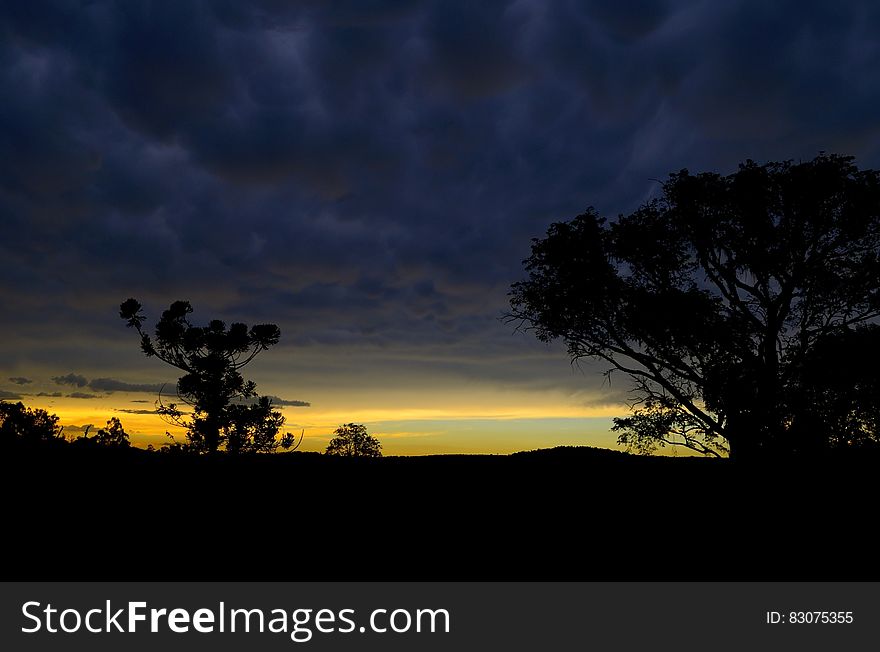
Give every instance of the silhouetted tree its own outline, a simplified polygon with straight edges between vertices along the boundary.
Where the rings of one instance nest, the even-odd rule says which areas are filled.
[[[835,447],[876,447],[880,442],[880,369],[880,327],[872,324],[850,329],[845,329],[818,342],[803,359],[797,377],[789,392],[790,429],[794,445],[807,450],[818,448],[826,441]]]
[[[159,400],[158,411],[170,420],[187,428],[188,448],[200,452],[215,452],[223,448],[232,453],[275,450],[275,446],[290,447],[293,437],[286,434],[277,444],[271,443],[285,422],[281,413],[271,409],[271,403],[267,397],[258,398],[255,382],[244,380],[239,370],[280,340],[280,329],[274,324],[255,325],[249,329],[243,323],[233,323],[227,328],[224,322],[215,319],[203,328],[189,323],[188,316],[193,310],[188,301],[175,301],[162,315],[155,328],[154,338],[144,331],[142,305],[134,299],[129,299],[121,304],[120,317],[141,336],[141,349],[149,357],[154,356],[185,373],[177,382],[177,396],[192,409],[190,420],[186,420],[184,411],[175,403],[166,405]]]
[[[276,452],[279,447],[287,449],[294,445],[295,439],[291,433],[286,433],[279,438],[285,419],[280,412],[272,409],[271,400],[263,395],[256,403],[244,405],[240,404],[229,406],[230,426],[226,434],[226,447],[229,452],[268,453]]]
[[[336,429],[335,437],[330,441],[325,454],[348,457],[382,457],[381,444],[375,437],[368,434],[365,425],[350,423]]]
[[[22,402],[13,403],[0,401],[0,442],[6,445],[15,442],[19,442],[27,444],[44,444],[64,441],[62,434],[63,428],[58,426],[58,417],[42,409],[33,409],[25,407]]]
[[[807,163],[744,163],[733,175],[674,173],[662,186],[662,196],[611,223],[591,209],[571,221],[553,224],[543,240],[535,240],[525,264],[529,279],[512,285],[510,318],[545,342],[562,338],[573,361],[592,357],[629,376],[634,383],[633,416],[615,420],[620,442],[643,451],[674,443],[708,454],[750,458],[772,451],[794,451],[847,443],[857,422],[861,439],[877,438],[876,419],[852,392],[855,387],[862,397],[877,387],[878,365],[862,366],[857,375],[842,372],[853,360],[836,358],[839,343],[846,341],[847,356],[859,356],[860,347],[877,341],[876,331],[864,328],[880,315],[880,174],[857,169],[852,158],[824,154]],[[805,391],[823,398],[806,402]],[[814,410],[823,410],[823,419],[815,420]]]
[[[130,447],[129,435],[125,432],[121,420],[117,417],[111,417],[107,422],[107,426],[97,431],[96,435],[89,436],[88,433],[92,426],[87,426],[83,435],[76,439],[72,443],[121,448],[126,448]]]

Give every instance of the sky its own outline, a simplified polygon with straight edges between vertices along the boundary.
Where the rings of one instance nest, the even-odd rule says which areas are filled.
[[[117,316],[121,300],[138,297],[152,325],[172,300],[190,300],[196,324],[215,319],[279,325],[282,341],[245,368],[262,393],[275,396],[291,431],[304,433],[302,450],[322,450],[340,423],[365,423],[389,454],[498,453],[560,445],[616,446],[610,419],[627,414],[625,379],[604,379],[601,365],[571,366],[563,346],[541,344],[503,321],[510,284],[521,279],[531,240],[590,206],[611,217],[633,210],[655,194],[666,175],[677,170],[733,172],[739,162],[811,159],[821,151],[852,155],[863,169],[880,167],[880,5],[875,2],[744,1],[408,2],[400,1],[104,2],[3,2],[0,24],[0,397],[55,411],[69,434],[117,415],[139,445],[164,443],[166,430],[183,435],[151,414],[159,386],[174,386],[175,370],[140,354],[137,339]]]

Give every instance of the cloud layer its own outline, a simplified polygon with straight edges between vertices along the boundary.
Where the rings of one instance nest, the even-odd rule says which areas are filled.
[[[821,3],[744,1],[412,2],[281,3],[267,1],[170,3],[50,2],[7,3],[0,12],[0,258],[0,296],[5,322],[0,361],[17,386],[35,366],[69,387],[95,392],[156,391],[157,386],[112,380],[134,364],[147,365],[115,314],[122,298],[139,296],[154,319],[173,298],[191,299],[199,321],[215,317],[278,323],[284,331],[274,378],[284,366],[298,387],[346,382],[368,360],[373,383],[408,384],[421,374],[437,381],[599,389],[601,378],[571,378],[559,350],[545,351],[499,322],[509,284],[520,277],[530,238],[542,235],[551,221],[570,218],[591,204],[610,214],[632,209],[657,189],[655,179],[681,167],[730,171],[742,159],[810,158],[821,150],[857,155],[863,167],[880,166],[880,45],[880,8],[875,2]],[[64,372],[71,368],[89,369],[92,379]]]

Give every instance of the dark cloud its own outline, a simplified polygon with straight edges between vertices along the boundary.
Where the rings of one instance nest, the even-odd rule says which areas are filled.
[[[70,373],[64,376],[55,376],[50,379],[57,384],[68,385],[79,387],[85,387],[88,383],[88,379],[81,375]]]
[[[145,415],[158,414],[157,410],[143,409],[135,409],[119,408],[114,411],[125,413],[140,415]]]
[[[53,377],[54,382],[98,392],[157,391],[157,384],[113,380],[144,360],[116,316],[118,301],[135,294],[154,317],[175,298],[191,299],[200,318],[276,322],[285,333],[277,354],[295,362],[297,348],[319,348],[331,357],[367,351],[376,377],[405,358],[410,368],[444,368],[450,376],[552,387],[557,367],[565,375],[564,352],[527,349],[533,374],[517,362],[528,344],[498,320],[510,283],[520,278],[530,238],[542,235],[551,221],[573,217],[590,204],[611,215],[632,209],[656,191],[656,179],[682,167],[731,171],[739,161],[811,158],[820,150],[856,155],[862,167],[880,166],[880,48],[880,9],[875,2],[820,3],[736,1],[719,3],[678,0],[557,2],[347,1],[343,3],[223,2],[206,3],[19,2],[0,8],[0,212],[2,223],[0,293],[5,323],[0,355],[8,375],[38,365],[47,375],[88,368],[92,381],[75,373]]]
[[[34,382],[30,379],[25,377],[10,377],[8,380],[14,384],[19,385],[25,385]]]
[[[50,378],[54,383],[81,387],[87,387],[94,391],[111,393],[114,392],[141,392],[158,393],[164,385],[160,383],[132,383],[104,377],[96,378],[90,380],[84,376],[74,373],[70,373],[64,376],[59,376]]]
[[[119,391],[124,392],[141,392],[158,393],[164,385],[162,384],[136,383],[130,383],[117,380],[110,378],[96,378],[88,381],[88,387],[94,391],[113,392]]]
[[[81,399],[90,399],[101,398],[101,396],[95,394],[80,392],[73,392],[66,395],[68,398]]]
[[[0,400],[20,400],[21,396],[18,393],[5,390],[0,390]]]
[[[273,395],[264,395],[269,398],[274,406],[306,407],[312,405],[308,402],[297,400],[286,400]],[[245,399],[238,398],[234,402],[238,404],[247,405],[256,403],[257,398]]]
[[[64,393],[60,392],[40,392],[36,394],[35,395],[35,396],[40,397],[50,397],[55,398],[62,397]]]
[[[646,37],[661,26],[664,21],[669,18],[671,7],[673,3],[662,0],[617,0],[610,2],[603,0],[589,0],[582,5],[585,13],[598,28],[612,38],[627,42]]]
[[[271,401],[273,405],[280,406],[303,407],[310,407],[311,404],[308,402],[297,400],[289,400],[280,398],[272,395],[268,395],[268,397]]]
[[[218,110],[223,106],[231,79],[228,68],[231,61],[221,56],[218,31],[210,15],[203,11],[197,3],[150,3],[127,5],[114,13],[111,24],[102,36],[103,54],[113,55],[106,60],[102,75],[95,79],[115,112],[131,127],[161,141],[167,141],[183,130],[202,119],[212,108]]]
[[[524,80],[529,70],[521,47],[529,14],[517,12],[513,3],[486,2],[482,3],[459,3],[439,2],[425,15],[422,34],[426,41],[429,53],[424,64],[425,75],[440,84],[456,96],[465,100],[489,97],[505,91]]]

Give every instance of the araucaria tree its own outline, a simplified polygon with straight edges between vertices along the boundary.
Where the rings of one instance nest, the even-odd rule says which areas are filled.
[[[876,444],[880,438],[880,367],[877,363],[880,342],[880,173],[856,168],[851,157],[821,155],[809,162],[757,164],[749,160],[731,175],[675,173],[662,185],[662,194],[631,214],[608,221],[591,209],[571,221],[553,224],[544,239],[535,240],[525,265],[529,278],[512,286],[510,318],[545,341],[563,339],[573,361],[589,358],[605,362],[608,375],[620,371],[633,381],[632,415],[615,420],[620,442],[643,452],[676,443],[706,454],[750,459],[767,454],[786,454]]]
[[[349,423],[336,429],[334,438],[330,441],[325,453],[329,455],[348,457],[382,457],[381,444],[375,437],[368,434],[365,426],[361,424]]]
[[[129,298],[120,306],[120,317],[140,334],[142,351],[149,357],[154,356],[185,373],[177,382],[177,396],[192,409],[189,421],[176,403],[166,405],[159,401],[159,412],[174,422],[187,428],[188,447],[198,452],[215,452],[222,449],[232,453],[255,452],[274,452],[278,446],[289,448],[294,441],[291,434],[278,437],[285,420],[279,411],[273,410],[269,397],[258,397],[255,383],[244,379],[239,371],[258,355],[280,341],[280,329],[274,324],[254,325],[250,329],[243,323],[233,323],[228,328],[224,322],[215,319],[202,328],[188,322],[193,309],[188,301],[176,301],[164,312],[155,327],[154,338],[144,331],[143,324],[145,320],[140,302]]]

